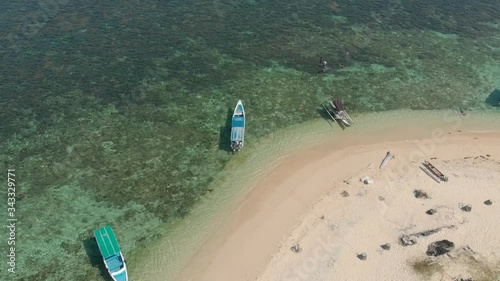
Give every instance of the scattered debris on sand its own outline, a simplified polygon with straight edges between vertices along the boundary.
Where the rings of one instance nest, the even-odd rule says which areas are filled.
[[[445,254],[449,252],[454,249],[455,246],[454,243],[448,240],[439,240],[441,241],[436,241],[429,244],[426,254],[429,256],[437,256]]]
[[[362,254],[358,254],[357,257],[361,260],[366,260],[367,256],[367,254],[365,253],[360,253]]]
[[[388,243],[381,245],[380,247],[383,249],[388,251],[389,249],[390,251],[391,245]]]
[[[417,242],[415,238],[407,235],[405,235],[401,237],[401,241],[403,246],[408,246],[415,245]]]
[[[436,209],[430,209],[426,211],[426,214],[431,215],[435,214],[437,211]]]
[[[367,185],[371,184],[375,183],[374,182],[373,178],[369,177],[370,176],[366,176],[360,180],[362,181],[362,182]]]
[[[420,237],[425,237],[437,233],[443,229],[454,229],[458,228],[454,225],[447,225],[449,226],[444,226],[433,229],[423,231],[410,234],[402,235],[401,238],[400,237],[403,246],[408,246],[413,245],[417,243],[417,238]]]
[[[348,192],[344,190],[344,191],[341,192],[341,196],[345,197],[349,197],[350,196]]]
[[[461,205],[460,209],[465,212],[471,212],[472,207],[470,206],[472,205],[467,205],[469,204],[462,206]]]
[[[297,244],[293,246],[289,249],[293,252],[296,253],[300,253],[302,249],[299,244]]]
[[[418,198],[429,199],[430,197],[427,193],[419,189],[415,190],[414,189],[414,194],[416,198]]]
[[[474,281],[474,279],[472,278],[468,278],[456,277],[452,280],[455,281]]]
[[[425,237],[438,232],[443,229],[454,229],[458,228],[454,225],[447,225],[449,226],[444,226],[433,229],[428,230],[415,233],[411,234],[408,235],[410,236],[421,237]]]

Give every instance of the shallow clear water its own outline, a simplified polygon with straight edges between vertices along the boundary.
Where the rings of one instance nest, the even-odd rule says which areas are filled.
[[[22,280],[65,280],[70,271],[74,280],[105,280],[106,276],[92,236],[93,230],[106,224],[113,225],[126,256],[135,262],[145,253],[139,250],[173,234],[176,224],[166,224],[185,216],[196,201],[210,190],[219,188],[216,183],[235,174],[220,174],[228,162],[236,168],[255,152],[255,144],[271,137],[276,130],[318,118],[324,118],[320,104],[333,97],[342,98],[351,114],[406,108],[431,110],[448,109],[499,113],[497,103],[500,98],[500,3],[494,0],[388,1],[256,1],[131,1],[115,3],[98,1],[22,1],[0,4],[0,134],[2,171],[15,167],[18,174],[19,235],[17,273],[7,277]],[[229,116],[238,99],[242,99],[248,115],[247,150],[236,156],[228,152]],[[319,56],[324,57],[333,69],[329,73],[319,74]],[[286,147],[289,139],[277,138],[277,147]],[[243,173],[238,177],[250,179],[256,175]],[[1,252],[5,252],[6,243],[0,243]],[[254,160],[260,165],[268,160]]]

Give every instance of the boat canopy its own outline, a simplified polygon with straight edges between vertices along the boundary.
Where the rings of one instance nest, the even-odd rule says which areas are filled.
[[[241,116],[234,116],[232,119],[232,127],[245,127],[245,120],[244,116],[240,115]]]
[[[95,231],[95,237],[100,250],[102,255],[104,259],[108,259],[110,257],[116,256],[120,256],[121,250],[119,246],[115,235],[110,225],[108,225]]]
[[[238,115],[233,116],[232,121],[231,137],[231,141],[243,141],[244,139],[245,125],[245,118],[242,112]]]
[[[105,260],[106,262],[107,268],[108,266],[109,271],[113,272],[117,272],[118,271],[122,268],[123,264],[123,261],[121,260],[121,256],[117,255],[114,256],[109,258]]]

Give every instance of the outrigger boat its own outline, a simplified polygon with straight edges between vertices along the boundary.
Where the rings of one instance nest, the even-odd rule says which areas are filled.
[[[442,181],[446,182],[448,181],[448,177],[447,177],[433,165],[429,162],[428,161],[424,161],[424,163],[422,163],[425,168],[436,177]],[[428,173],[427,173],[425,169],[424,172],[425,172],[435,180],[437,180]]]
[[[231,140],[231,149],[234,151],[240,151],[244,146],[245,121],[245,112],[241,100],[239,100],[236,106],[232,117]]]
[[[343,104],[341,100],[335,99],[330,101],[328,105],[323,105],[323,107],[334,121],[335,122],[340,124],[345,127],[350,127],[353,123],[352,119],[350,117],[346,111]]]
[[[114,281],[128,281],[128,277],[126,265],[125,261],[115,235],[111,227],[109,225],[102,228],[95,230],[94,234],[100,251],[104,261],[106,267],[109,273]]]
[[[431,178],[438,183],[440,183],[440,182],[439,178],[438,178],[431,172],[425,167],[426,168],[418,167],[423,171]]]

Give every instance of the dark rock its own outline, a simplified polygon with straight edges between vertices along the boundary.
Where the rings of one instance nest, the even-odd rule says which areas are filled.
[[[344,191],[341,192],[341,196],[345,197],[349,197],[349,193],[348,192],[344,190]]]
[[[435,214],[437,212],[436,209],[430,209],[426,211],[426,214],[431,215]]]
[[[401,238],[402,245],[404,246],[408,246],[416,244],[417,242],[415,238],[407,235],[403,235]]]
[[[380,247],[385,250],[390,250],[391,246],[389,243],[387,243],[380,246]]]
[[[469,205],[464,205],[466,206],[462,206],[461,209],[462,211],[467,212],[471,212],[472,207]]]
[[[445,254],[449,252],[455,248],[454,243],[450,241],[446,240],[442,240],[440,241],[436,241],[429,244],[426,254],[429,256],[437,256]]]
[[[368,176],[365,177],[360,180],[365,184],[368,185],[370,184],[373,184],[374,182],[373,178],[372,178]]]
[[[426,199],[430,198],[427,193],[421,190],[414,190],[414,194],[416,198],[421,198]]]
[[[322,219],[325,219],[325,217],[326,216],[322,215],[321,214],[320,219],[324,220]]]
[[[297,244],[293,246],[289,249],[292,251],[296,253],[300,253],[302,249],[301,248],[299,244]]]
[[[490,205],[494,204],[493,203],[491,200],[488,200],[484,201],[484,204],[489,206]]]
[[[378,197],[380,201],[384,201],[386,199],[384,197],[380,196]]]
[[[360,253],[362,254],[358,254],[357,257],[361,260],[366,260],[367,256],[366,253]]]

